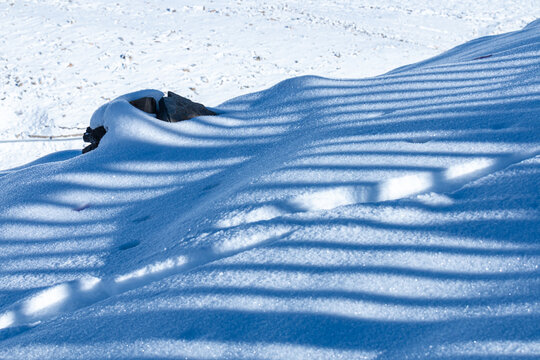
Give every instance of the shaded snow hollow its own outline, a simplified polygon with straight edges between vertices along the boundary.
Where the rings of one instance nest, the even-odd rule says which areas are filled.
[[[267,90],[233,99],[216,108],[222,115],[172,124],[161,122],[129,105],[128,101],[143,96],[163,96],[154,89],[126,95],[100,107],[91,119],[91,126],[105,125],[108,131],[97,150],[77,157],[74,152],[55,153],[26,167],[0,174],[0,359],[116,358],[263,359],[395,359],[502,358],[540,356],[539,188],[540,180],[540,25],[538,21],[517,32],[475,40],[432,59],[373,78],[358,80],[334,80],[315,77],[292,78]]]

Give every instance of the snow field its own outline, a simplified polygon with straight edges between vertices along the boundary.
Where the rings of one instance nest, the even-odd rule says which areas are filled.
[[[433,59],[374,78],[359,80],[334,80],[311,76],[289,79],[265,91],[234,98],[217,107],[219,117],[202,117],[178,124],[163,123],[129,106],[128,100],[145,95],[162,96],[156,89],[127,94],[100,107],[91,119],[92,126],[103,125],[109,129],[98,149],[80,157],[72,152],[56,154],[0,176],[0,280],[0,359],[42,358],[228,358],[273,359],[306,358],[383,359],[480,357],[499,358],[539,356],[539,209],[538,204],[539,164],[540,24],[537,20],[521,31],[472,41]]]
[[[3,25],[0,29],[0,67],[1,71],[0,104],[0,169],[7,169],[24,164],[58,150],[83,148],[81,137],[93,111],[102,104],[125,93],[147,88],[176,91],[213,107],[232,97],[263,89],[282,80],[295,76],[308,75],[341,78],[358,78],[377,75],[398,67],[430,57],[473,38],[519,29],[539,16],[536,1],[457,1],[447,2],[399,1],[312,1],[204,1],[196,5],[183,1],[156,3],[141,1],[61,1],[0,1],[0,15]]]

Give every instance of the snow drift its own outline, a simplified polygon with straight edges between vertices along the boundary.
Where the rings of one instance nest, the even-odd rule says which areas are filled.
[[[147,90],[123,96],[97,109],[90,126],[105,126],[108,131],[97,150],[81,156],[66,152],[0,175],[0,358],[187,358],[312,359],[536,357],[540,355],[539,199],[540,169],[540,21],[536,21],[521,31],[475,40],[427,61],[401,68],[379,77],[359,80],[334,80],[316,77],[293,78],[264,91],[230,100],[217,108],[221,116],[199,118],[175,124],[164,123],[132,107],[128,101],[144,96],[163,97],[159,91]]]

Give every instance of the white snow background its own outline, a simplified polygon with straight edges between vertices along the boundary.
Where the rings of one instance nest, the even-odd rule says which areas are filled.
[[[2,29],[4,71],[11,77],[2,91],[2,134],[12,139],[1,143],[2,164],[20,165],[27,159],[16,151],[48,151],[82,146],[79,140],[55,141],[31,137],[33,131],[51,131],[47,136],[103,124],[108,130],[98,149],[82,156],[79,149],[55,152],[25,166],[0,172],[0,358],[5,359],[421,359],[531,359],[540,357],[540,194],[540,21],[532,22],[521,30],[472,40],[430,59],[375,77],[353,80],[439,53],[459,41],[525,24],[537,10],[533,2],[515,2],[515,8],[459,2],[411,8],[395,3],[303,3],[215,2],[200,7],[161,5],[137,1],[119,6],[108,2],[22,2],[0,3],[12,24]],[[190,86],[194,96],[220,113],[171,125],[133,108],[127,101],[148,95],[159,99],[165,89],[186,93]],[[192,57],[158,37],[153,53],[136,43],[173,25],[167,17],[194,24],[169,35],[199,54]],[[31,46],[42,35],[45,48],[73,37],[76,41],[37,62]],[[112,69],[113,56],[97,67],[94,55],[115,52],[125,42],[133,41],[131,53]],[[40,65],[56,77],[49,85],[30,87]],[[85,66],[54,65],[63,51]],[[277,78],[291,78],[258,93],[237,85],[261,88]],[[76,91],[75,77],[101,79]],[[204,42],[224,45],[222,58],[204,47]],[[93,52],[78,40],[87,29],[90,43],[99,44]],[[334,37],[340,56],[328,56]],[[53,21],[40,33],[41,16]],[[59,19],[70,12],[74,21],[60,24]],[[148,52],[135,67],[138,51]],[[326,76],[291,77],[308,72]],[[245,32],[243,42],[230,34]],[[122,95],[112,101],[99,98]],[[367,18],[357,17],[364,8]]]

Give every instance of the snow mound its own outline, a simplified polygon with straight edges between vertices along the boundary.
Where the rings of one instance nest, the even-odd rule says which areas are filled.
[[[372,359],[538,356],[540,266],[539,230],[540,136],[540,30],[536,21],[521,31],[472,41],[430,60],[369,79],[343,81],[308,76],[286,80],[267,90],[233,99],[218,107],[220,116],[201,117],[175,124],[162,122],[128,104],[130,100],[144,96],[162,97],[161,91],[149,90],[125,95],[97,109],[90,126],[105,126],[108,131],[96,150],[84,155],[36,163],[0,176],[0,340],[0,357],[7,358],[137,358],[317,358]]]

